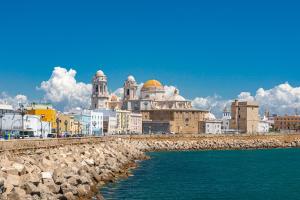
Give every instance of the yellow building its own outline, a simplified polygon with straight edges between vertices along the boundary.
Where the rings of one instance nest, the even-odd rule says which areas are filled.
[[[53,105],[47,104],[38,104],[34,103],[32,104],[26,108],[26,113],[32,115],[36,115],[41,116],[42,121],[49,122],[51,123],[52,131],[52,132],[56,132],[55,131],[57,127],[56,122],[56,110],[51,106]]]
[[[56,133],[58,133],[58,135],[61,135],[66,133],[71,135],[78,134],[81,132],[81,126],[80,122],[74,119],[74,116],[66,114],[60,113],[57,116],[57,128]]]

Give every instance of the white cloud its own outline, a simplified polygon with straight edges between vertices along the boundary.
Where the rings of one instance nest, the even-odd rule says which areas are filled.
[[[221,114],[225,107],[229,106],[231,101],[229,100],[225,100],[221,97],[217,95],[213,95],[215,96],[201,97],[197,97],[193,100],[192,101],[192,106],[198,109],[210,110],[211,112],[215,114],[219,117],[221,116]]]
[[[262,88],[258,89],[255,96],[255,100],[259,103],[262,109],[267,109],[271,111],[269,112],[275,113],[282,114],[280,115],[289,114],[295,114],[296,109],[300,110],[300,87],[292,87],[289,83],[285,83],[276,86],[273,88],[266,90]]]
[[[260,112],[262,115],[265,110],[269,110],[271,114],[276,114],[283,115],[288,114],[292,115],[295,114],[296,108],[300,113],[300,87],[292,87],[289,83],[285,83],[276,86],[270,89],[259,88],[253,97],[250,92],[242,92],[238,95],[236,99],[243,101],[257,101],[260,106]],[[234,99],[227,100],[218,96],[208,97],[199,97],[195,98],[192,102],[196,108],[205,109],[210,109],[218,116],[220,116],[222,112],[226,105],[229,106]]]
[[[90,106],[91,97],[92,85],[81,82],[77,82],[75,78],[76,76],[76,71],[72,69],[68,70],[64,68],[59,67],[55,67],[49,80],[41,82],[39,89],[45,91],[44,99],[58,105],[63,107],[66,110],[71,108],[78,107],[89,108]]]
[[[3,91],[0,95],[0,104],[6,104],[11,105],[15,108],[18,108],[20,104],[24,104],[24,105],[28,104],[28,100],[27,96],[20,94],[17,95],[13,97],[4,92]]]

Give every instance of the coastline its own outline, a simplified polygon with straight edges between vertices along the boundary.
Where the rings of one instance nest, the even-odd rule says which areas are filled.
[[[24,144],[29,141],[19,141],[15,144],[19,151],[13,151],[13,144],[9,144],[12,149],[4,150],[6,143],[3,141],[0,142],[0,149],[4,151],[0,154],[0,199],[90,199],[93,197],[96,199],[104,199],[98,192],[100,187],[108,182],[112,182],[124,177],[128,176],[129,170],[137,166],[136,160],[148,159],[144,152],[161,151],[207,150],[261,149],[278,148],[293,148],[300,147],[300,134],[294,134],[292,135],[233,135],[227,136],[179,135],[126,136],[120,136],[101,138],[98,139],[92,138],[83,142],[79,142],[61,145],[59,140],[55,146],[53,141],[31,141],[35,149],[30,149]],[[48,142],[51,145],[47,147]]]

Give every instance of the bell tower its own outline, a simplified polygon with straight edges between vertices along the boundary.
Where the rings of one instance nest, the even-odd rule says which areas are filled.
[[[130,75],[127,79],[124,84],[124,88],[123,103],[122,108],[128,110],[132,110],[132,100],[136,100],[138,99],[137,95],[137,91],[138,87],[134,77]]]
[[[100,71],[97,71],[93,78],[92,83],[92,88],[91,107],[93,109],[106,109],[108,105],[109,95],[107,85],[107,78],[103,71],[99,70]]]
[[[123,100],[125,101],[132,100],[136,100],[137,98],[137,89],[138,87],[135,80],[133,76],[128,76],[128,77],[124,84],[124,93]]]

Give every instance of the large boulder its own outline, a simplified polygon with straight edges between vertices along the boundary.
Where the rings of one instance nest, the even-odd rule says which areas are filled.
[[[77,189],[78,195],[80,197],[84,197],[88,195],[91,190],[90,186],[85,184],[83,185],[79,185]]]
[[[17,187],[20,186],[20,176],[16,175],[8,174],[6,181],[8,185],[9,184]]]
[[[21,175],[25,174],[26,170],[25,171],[25,166],[23,164],[19,163],[13,163],[12,167],[16,169],[18,171],[19,175]]]

